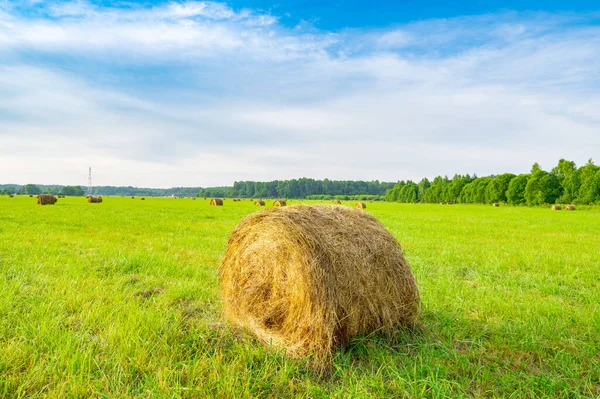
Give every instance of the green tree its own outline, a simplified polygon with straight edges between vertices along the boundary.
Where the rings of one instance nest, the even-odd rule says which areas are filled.
[[[510,173],[506,173],[497,176],[493,178],[486,188],[486,202],[489,203],[503,202],[507,202],[506,192],[507,192],[510,183],[516,176]]]
[[[571,203],[577,198],[580,187],[580,173],[576,166],[575,162],[564,160],[566,159],[560,159],[557,166],[552,169],[552,174],[556,175],[562,188],[562,194],[558,201],[560,203]]]
[[[583,204],[593,204],[600,201],[600,167],[595,165],[591,159],[587,163],[587,164],[580,168],[579,173],[581,183],[576,202]]]
[[[535,163],[532,167],[530,178],[529,177],[525,191],[525,198],[528,205],[531,206],[555,203],[561,194],[561,187],[557,176],[542,170],[538,163]]]
[[[84,193],[83,189],[79,186],[65,186],[60,190],[59,194],[67,196],[82,196],[85,194]]]
[[[509,184],[506,193],[507,202],[512,205],[522,205],[526,203],[525,194],[525,188],[526,188],[529,176],[526,174],[521,174],[512,179]]]
[[[23,189],[24,194],[33,195],[37,195],[41,194],[41,190],[39,187],[39,186],[32,184],[28,184],[24,186]]]

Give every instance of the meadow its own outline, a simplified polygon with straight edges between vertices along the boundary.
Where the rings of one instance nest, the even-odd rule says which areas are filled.
[[[37,206],[34,198],[1,196],[0,201],[0,398],[162,398],[245,397],[444,398],[449,397],[600,398],[600,208],[553,212],[547,208],[371,203],[366,211],[377,217],[399,240],[416,277],[422,297],[422,309],[417,328],[399,332],[390,338],[374,334],[357,338],[337,353],[330,372],[318,373],[301,360],[288,360],[282,352],[265,348],[242,331],[233,330],[220,316],[217,267],[231,231],[243,216],[257,210],[250,201],[235,202],[226,199],[224,207],[210,207],[207,200],[152,198],[105,198],[102,204],[88,204],[84,198],[61,198],[55,206]]]

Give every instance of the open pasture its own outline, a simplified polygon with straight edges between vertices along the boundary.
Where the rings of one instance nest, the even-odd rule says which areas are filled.
[[[553,212],[548,208],[522,208],[469,205],[408,205],[392,203],[369,203],[366,211],[377,217],[399,240],[420,286],[422,309],[418,328],[387,338],[376,335],[357,338],[336,354],[331,372],[318,374],[301,361],[288,360],[280,353],[267,349],[221,320],[217,268],[229,234],[244,215],[260,210],[252,201],[225,201],[224,206],[209,206],[209,200],[105,197],[102,204],[88,204],[85,198],[65,198],[50,206],[37,206],[33,197],[0,198],[0,398],[67,397],[127,398],[264,397],[352,397],[356,398],[437,397],[600,397],[600,208],[579,209],[574,212]]]

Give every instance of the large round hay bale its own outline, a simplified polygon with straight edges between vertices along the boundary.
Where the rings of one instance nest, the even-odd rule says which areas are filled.
[[[563,208],[559,205],[553,205],[551,209],[554,210],[560,210]]]
[[[273,204],[274,207],[285,207],[287,204],[286,200],[276,200]]]
[[[324,364],[336,348],[345,344],[354,336],[378,331],[391,332],[396,326],[413,324],[419,308],[419,294],[415,279],[397,241],[376,218],[355,209],[330,205],[298,205],[292,207],[272,208],[253,213],[242,220],[230,236],[227,248],[219,269],[224,315],[235,325],[248,329],[266,344],[285,348],[289,356],[303,356],[312,353],[317,363]]]
[[[356,202],[355,208],[360,209],[366,209],[367,207],[365,203],[363,202],[358,202],[357,204]]]
[[[88,199],[88,203],[102,203],[102,197],[95,197],[89,196]]]
[[[498,207],[501,205],[498,203],[493,203],[493,207]]]
[[[339,205],[342,204],[341,200],[333,200],[333,202],[332,200],[333,204]]]
[[[49,194],[39,194],[37,198],[37,204],[42,205],[53,205],[57,202],[57,198],[53,195]]]
[[[213,206],[223,206],[223,199],[217,198],[215,198],[211,200],[210,205]]]
[[[257,206],[265,206],[265,201],[261,200],[256,200],[258,201],[255,201],[254,205]]]
[[[565,210],[572,211],[576,209],[574,205],[570,204],[569,206],[568,204],[565,208]]]

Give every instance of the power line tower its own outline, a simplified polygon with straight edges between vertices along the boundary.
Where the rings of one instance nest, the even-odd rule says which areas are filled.
[[[87,194],[88,196],[92,196],[92,178],[91,165],[89,168],[88,186],[88,190]]]

